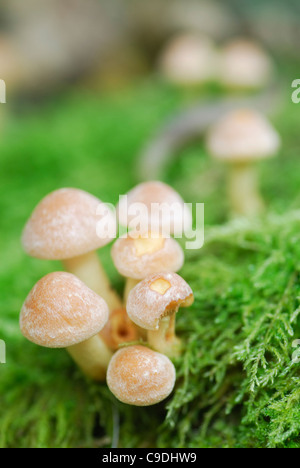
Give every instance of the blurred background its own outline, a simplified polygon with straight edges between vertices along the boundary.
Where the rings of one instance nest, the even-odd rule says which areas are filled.
[[[14,256],[19,246],[14,236],[18,235],[32,208],[48,192],[62,186],[76,186],[91,192],[107,201],[115,203],[119,194],[124,193],[143,178],[159,178],[171,183],[189,201],[206,203],[206,224],[222,222],[227,218],[226,197],[222,196],[224,181],[224,168],[210,159],[203,142],[208,126],[225,112],[220,103],[224,101],[252,104],[269,114],[283,139],[284,165],[282,158],[261,165],[261,177],[267,203],[277,210],[286,210],[288,204],[297,202],[298,182],[293,155],[298,142],[298,107],[291,102],[291,84],[299,71],[300,4],[295,0],[280,1],[216,0],[154,0],[150,2],[135,0],[50,0],[46,2],[30,0],[23,4],[17,0],[4,0],[1,4],[0,39],[0,78],[6,81],[7,104],[1,105],[0,172],[1,208],[0,235],[8,238],[1,242],[8,253],[6,241],[14,242]]]
[[[288,0],[283,4],[278,0],[249,1],[245,0],[212,1],[196,0],[154,0],[150,3],[137,0],[86,0],[71,0],[40,2],[36,0],[29,0],[24,6],[17,0],[3,0],[1,7],[1,69],[3,78],[7,80],[11,92],[16,90],[22,95],[29,95],[33,99],[50,94],[68,84],[75,83],[102,89],[106,86],[113,88],[150,74],[154,72],[161,49],[171,36],[183,32],[199,32],[207,35],[219,44],[235,35],[254,37],[261,41],[274,53],[292,58],[300,56],[297,47],[299,37],[299,2]]]
[[[281,110],[277,99],[284,94],[283,104],[290,107],[296,117],[297,108],[290,101],[291,83],[297,76],[299,60],[300,10],[299,2],[291,0],[284,2],[270,0],[256,1],[154,0],[150,2],[135,0],[51,0],[44,2],[29,0],[24,5],[17,0],[4,0],[1,4],[0,57],[1,79],[5,80],[7,88],[7,104],[1,106],[1,189],[6,193],[12,193],[15,202],[19,190],[27,197],[29,206],[42,194],[63,184],[79,186],[114,198],[145,176],[145,172],[137,170],[144,153],[150,144],[150,153],[158,135],[163,139],[160,151],[164,152],[164,129],[187,108],[193,106],[197,101],[208,103],[240,95],[251,96],[262,90],[268,91],[276,83],[277,87],[267,102],[262,99],[260,107],[272,113],[274,120]],[[157,172],[157,176],[173,181],[188,199],[198,197],[208,202],[213,188],[210,178],[218,177],[219,168],[207,167],[205,157],[201,158],[201,142],[196,145],[197,153],[188,148],[190,124],[184,118],[178,129],[184,131],[178,142],[171,142],[171,162],[163,173]],[[244,50],[229,52],[240,40],[254,42],[263,56],[243,58]],[[200,69],[193,70],[193,50],[188,50],[191,44],[180,45],[180,38],[198,37]],[[186,153],[186,166],[178,168],[172,164],[178,146]],[[199,126],[199,141],[206,129],[205,109],[197,122],[193,121],[192,126]],[[212,208],[210,222],[221,221],[224,210]],[[178,75],[176,63],[179,68],[196,75],[188,77]],[[258,67],[258,77],[251,81],[244,79]],[[231,79],[240,67],[241,83]],[[196,172],[197,176],[194,180],[181,182],[182,176],[189,177]],[[30,193],[25,195],[22,190],[30,184]],[[5,211],[4,201],[2,196],[2,223]],[[214,118],[220,114],[217,107]]]
[[[0,393],[17,379],[22,382],[34,355],[40,368],[52,361],[46,351],[33,350],[25,357],[20,348],[25,344],[18,330],[18,316],[21,304],[34,283],[43,275],[61,266],[27,258],[21,249],[20,238],[23,226],[36,204],[49,192],[64,186],[81,188],[108,202],[116,203],[119,197],[147,176],[149,162],[156,160],[153,175],[172,185],[189,202],[204,202],[206,206],[206,225],[222,224],[228,217],[227,199],[224,195],[224,167],[211,159],[203,142],[209,123],[224,112],[223,106],[246,102],[265,111],[282,138],[282,148],[278,158],[262,163],[259,168],[262,190],[269,210],[279,214],[300,206],[300,146],[299,127],[300,107],[291,102],[291,82],[300,76],[300,3],[296,0],[154,0],[149,1],[131,0],[34,0],[2,0],[0,8],[0,78],[6,81],[6,103],[0,105],[0,337],[8,342],[8,365],[0,369]],[[116,286],[121,288],[121,281],[111,266],[108,247],[101,255]],[[7,444],[13,445],[18,438],[16,431]],[[248,51],[242,47],[245,42],[251,44]],[[181,54],[181,59],[176,59],[176,46]],[[194,52],[199,59],[195,67]],[[242,58],[249,52],[249,59]]]

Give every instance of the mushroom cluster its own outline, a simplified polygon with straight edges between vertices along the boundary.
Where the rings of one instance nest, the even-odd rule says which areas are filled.
[[[275,68],[272,59],[264,48],[254,40],[249,38],[237,37],[224,44],[217,46],[212,39],[202,34],[190,32],[177,35],[169,40],[162,52],[159,61],[159,72],[166,82],[184,88],[198,88],[206,83],[214,82],[229,90],[246,91],[258,90],[266,86],[271,82],[275,72]]]
[[[123,199],[119,204],[116,215],[109,207],[93,196],[81,190],[66,188],[51,193],[40,202],[33,212],[23,231],[22,242],[25,252],[36,258],[61,261],[65,271],[50,273],[39,281],[30,292],[21,309],[20,326],[23,335],[31,342],[47,348],[65,348],[86,376],[97,381],[106,380],[111,392],[123,403],[139,406],[153,405],[165,399],[173,390],[176,377],[174,365],[170,360],[180,353],[181,343],[175,332],[175,317],[180,307],[188,307],[193,304],[194,297],[191,288],[177,273],[183,266],[184,254],[180,244],[170,235],[182,233],[192,222],[191,215],[180,196],[170,187],[160,182],[149,182],[140,185],[127,194],[125,205]],[[127,233],[115,241],[112,250],[112,258],[116,268],[126,281],[123,300],[113,289],[96,252],[115,238],[118,223],[126,229]],[[144,206],[142,222],[145,232],[130,226],[135,205]],[[162,217],[160,210],[152,210],[152,204],[169,208],[169,217]],[[165,229],[169,224],[169,235]]]

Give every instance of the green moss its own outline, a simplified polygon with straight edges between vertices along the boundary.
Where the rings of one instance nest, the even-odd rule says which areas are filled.
[[[259,223],[225,222],[226,204],[223,194],[224,169],[209,160],[201,143],[195,144],[183,151],[182,158],[169,167],[164,179],[179,190],[188,201],[204,201],[206,205],[206,244],[200,252],[188,251],[186,264],[182,273],[194,289],[196,300],[192,308],[178,315],[178,330],[185,343],[184,355],[176,362],[178,377],[176,390],[169,400],[153,408],[132,408],[118,403],[104,385],[95,385],[85,380],[64,351],[41,349],[27,342],[19,332],[18,315],[23,301],[31,287],[42,275],[60,268],[59,264],[29,259],[22,252],[19,239],[22,227],[36,202],[48,192],[62,186],[76,186],[89,191],[107,201],[116,202],[119,193],[123,193],[137,182],[134,165],[138,152],[163,118],[167,117],[180,103],[175,93],[151,83],[116,97],[72,96],[62,98],[40,110],[36,116],[26,115],[12,118],[0,146],[0,234],[0,295],[1,299],[0,336],[7,344],[7,365],[0,365],[0,447],[104,447],[117,444],[121,447],[300,447],[300,364],[292,363],[293,341],[300,337],[299,316],[300,232],[298,126],[300,108],[290,103],[289,96],[275,121],[283,137],[283,149],[279,159],[263,164],[260,169],[264,195],[270,207],[270,214]],[[122,283],[109,261],[109,248],[100,253],[115,284],[121,289]]]

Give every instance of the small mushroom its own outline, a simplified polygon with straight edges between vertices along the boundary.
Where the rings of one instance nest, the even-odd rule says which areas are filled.
[[[167,398],[173,390],[176,378],[176,372],[173,364],[167,357],[148,348],[138,345],[123,348],[116,352],[110,362],[107,373],[107,383],[110,390],[118,400],[128,405],[141,406],[149,406],[157,404]]]
[[[184,254],[182,249],[178,242],[172,238],[164,238],[159,235],[150,232],[145,235],[141,235],[134,232],[130,232],[115,242],[112,249],[112,257],[115,265],[119,273],[123,276],[127,278],[124,296],[126,304],[130,291],[143,279],[158,272],[170,271],[177,272],[182,268],[184,261]]]
[[[109,320],[101,332],[100,335],[109,348],[115,351],[123,344],[137,341],[140,339],[137,327],[133,323],[129,318],[127,314],[126,308],[113,310],[110,314]]]
[[[24,59],[16,40],[2,32],[0,34],[0,61],[1,79],[9,86],[10,92],[18,91],[26,85],[27,75],[30,68],[28,63]]]
[[[258,191],[257,176],[255,164],[257,162],[272,157],[278,150],[280,146],[280,139],[278,134],[264,116],[253,110],[235,110],[224,117],[213,126],[208,134],[207,145],[209,151],[213,157],[228,164],[230,170],[228,184],[228,191],[229,199],[233,213],[239,216],[254,217],[260,214],[264,208],[264,204],[261,196]]]
[[[62,260],[65,270],[77,276],[88,286],[105,299],[111,310],[116,309],[122,306],[121,302],[117,295],[112,289],[108,278],[95,251],[111,242],[115,235],[116,225],[115,217],[108,207],[95,197],[81,190],[69,188],[65,188],[52,192],[41,201],[35,209],[25,227],[22,238],[23,247],[28,254],[37,258],[51,260]],[[102,224],[107,227],[107,234],[100,235],[97,228]],[[104,216],[99,215],[99,207],[103,207]],[[110,226],[114,232],[108,231]]]
[[[216,50],[212,41],[205,35],[194,33],[184,33],[170,40],[163,51],[159,63],[159,67],[162,74],[167,81],[173,84],[185,87],[196,87],[213,79],[215,75],[216,67]]]
[[[22,308],[20,318],[20,327],[23,334],[28,340],[40,346],[48,348],[66,348],[74,360],[86,375],[95,380],[103,380],[106,374],[106,370],[112,354],[98,335],[108,320],[109,310],[106,302],[74,275],[63,272],[54,272],[41,279],[30,292]]]
[[[175,190],[166,184],[158,181],[151,181],[142,183],[131,190],[125,197],[121,199],[117,209],[119,223],[126,228],[130,228],[130,225],[135,218],[139,217],[140,221],[144,228],[143,231],[153,231],[161,234],[176,235],[181,236],[185,229],[189,230],[192,225],[192,215],[190,210],[181,197]],[[144,208],[141,213],[139,209]]]
[[[175,330],[175,317],[180,307],[188,307],[192,305],[194,301],[193,293],[189,285],[178,275],[174,273],[161,273],[147,278],[140,283],[130,292],[127,303],[127,313],[132,321],[142,328],[148,330],[147,334],[149,345],[154,349],[171,357],[178,355],[180,348],[180,340],[176,337]]]
[[[248,39],[242,39],[238,38],[231,41],[225,45],[220,55],[219,71],[219,75],[221,83],[226,86],[233,89],[255,89],[264,87],[271,81],[274,68],[272,61],[265,50],[257,43]]]

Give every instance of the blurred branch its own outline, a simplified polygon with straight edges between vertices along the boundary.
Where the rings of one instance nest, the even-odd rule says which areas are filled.
[[[160,177],[164,168],[170,163],[173,158],[177,157],[180,149],[193,141],[202,137],[213,122],[231,110],[243,107],[248,107],[268,113],[272,113],[280,105],[281,99],[280,87],[277,85],[272,88],[255,97],[241,98],[220,98],[214,101],[208,100],[197,104],[193,107],[180,113],[162,126],[157,133],[147,144],[141,153],[138,164],[138,176],[144,180],[154,180]]]

